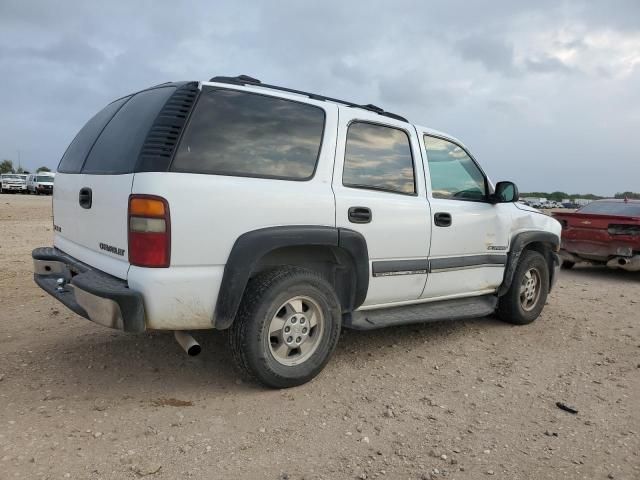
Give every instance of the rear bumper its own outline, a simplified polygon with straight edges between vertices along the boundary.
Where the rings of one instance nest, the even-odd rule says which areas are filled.
[[[561,246],[561,254],[565,257],[572,255],[584,260],[600,262],[605,262],[614,257],[622,256],[623,257],[632,257],[635,251],[640,250],[640,241],[626,241],[618,239],[612,239],[606,242],[582,240],[563,239]]]
[[[145,330],[145,313],[142,295],[128,288],[127,282],[109,275],[77,260],[54,247],[43,247],[33,250],[32,255],[34,263],[34,280],[44,290],[76,313],[100,325],[129,332],[141,332]]]

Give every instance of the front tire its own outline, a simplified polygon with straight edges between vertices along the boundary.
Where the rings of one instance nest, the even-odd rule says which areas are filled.
[[[273,388],[287,388],[303,384],[314,378],[326,365],[337,344],[341,327],[341,311],[338,299],[331,285],[316,272],[298,267],[282,267],[262,273],[250,280],[237,316],[230,329],[229,342],[235,363],[245,375]]]
[[[507,293],[499,299],[497,314],[500,319],[507,322],[520,325],[528,324],[537,319],[544,307],[549,290],[549,268],[546,260],[542,254],[536,251],[528,250],[523,253],[517,267],[510,287]]]

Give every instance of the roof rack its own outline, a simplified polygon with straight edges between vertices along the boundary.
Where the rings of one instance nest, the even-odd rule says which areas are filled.
[[[240,75],[235,77],[223,76],[218,76],[212,77],[209,82],[224,83],[244,86],[249,85],[257,86],[274,90],[302,95],[314,100],[329,101],[342,104],[350,107],[359,108],[401,121],[408,122],[407,119],[401,116],[384,110],[376,105],[370,104],[363,105],[343,100],[285,87],[277,86],[263,83],[259,80],[246,75]]]

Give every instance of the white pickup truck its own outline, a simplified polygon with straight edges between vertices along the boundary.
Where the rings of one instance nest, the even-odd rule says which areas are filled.
[[[25,193],[27,189],[26,182],[27,175],[23,174],[14,174],[9,173],[0,175],[0,193],[4,193],[15,192]]]
[[[212,78],[209,82],[165,83],[116,100],[90,119],[71,143],[58,166],[53,200],[55,245],[34,250],[35,282],[73,311],[97,323],[133,333],[151,329],[176,331],[176,336],[193,354],[198,346],[187,332],[200,329],[227,330],[233,358],[243,371],[269,387],[287,387],[307,382],[320,372],[332,354],[342,328],[373,329],[416,322],[497,315],[510,323],[527,324],[539,316],[559,268],[560,223],[519,203],[517,187],[509,181],[492,184],[467,148],[454,137],[417,125],[373,105],[363,105],[263,83],[248,76]]]

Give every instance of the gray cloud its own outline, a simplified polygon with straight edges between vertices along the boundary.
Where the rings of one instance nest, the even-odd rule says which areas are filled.
[[[484,65],[487,70],[505,73],[510,73],[514,68],[514,48],[503,38],[498,38],[485,34],[477,34],[465,37],[456,42],[456,46],[462,58],[471,62],[479,62]]]
[[[638,188],[631,179],[640,177],[639,150],[634,138],[640,126],[640,25],[640,1],[626,0],[607,2],[541,0],[536,2],[397,1],[311,2],[285,1],[274,3],[240,1],[224,4],[199,1],[186,4],[113,1],[100,3],[76,1],[60,2],[5,0],[0,3],[0,69],[3,86],[0,90],[0,158],[16,158],[19,149],[25,167],[54,166],[81,125],[111,99],[168,80],[207,79],[216,74],[249,74],[269,82],[378,105],[418,123],[453,134],[467,143],[494,180],[514,179],[523,190],[545,189],[610,193]]]
[[[575,70],[563,63],[560,59],[548,56],[540,58],[527,59],[525,63],[526,69],[532,72],[543,73],[570,73]]]

